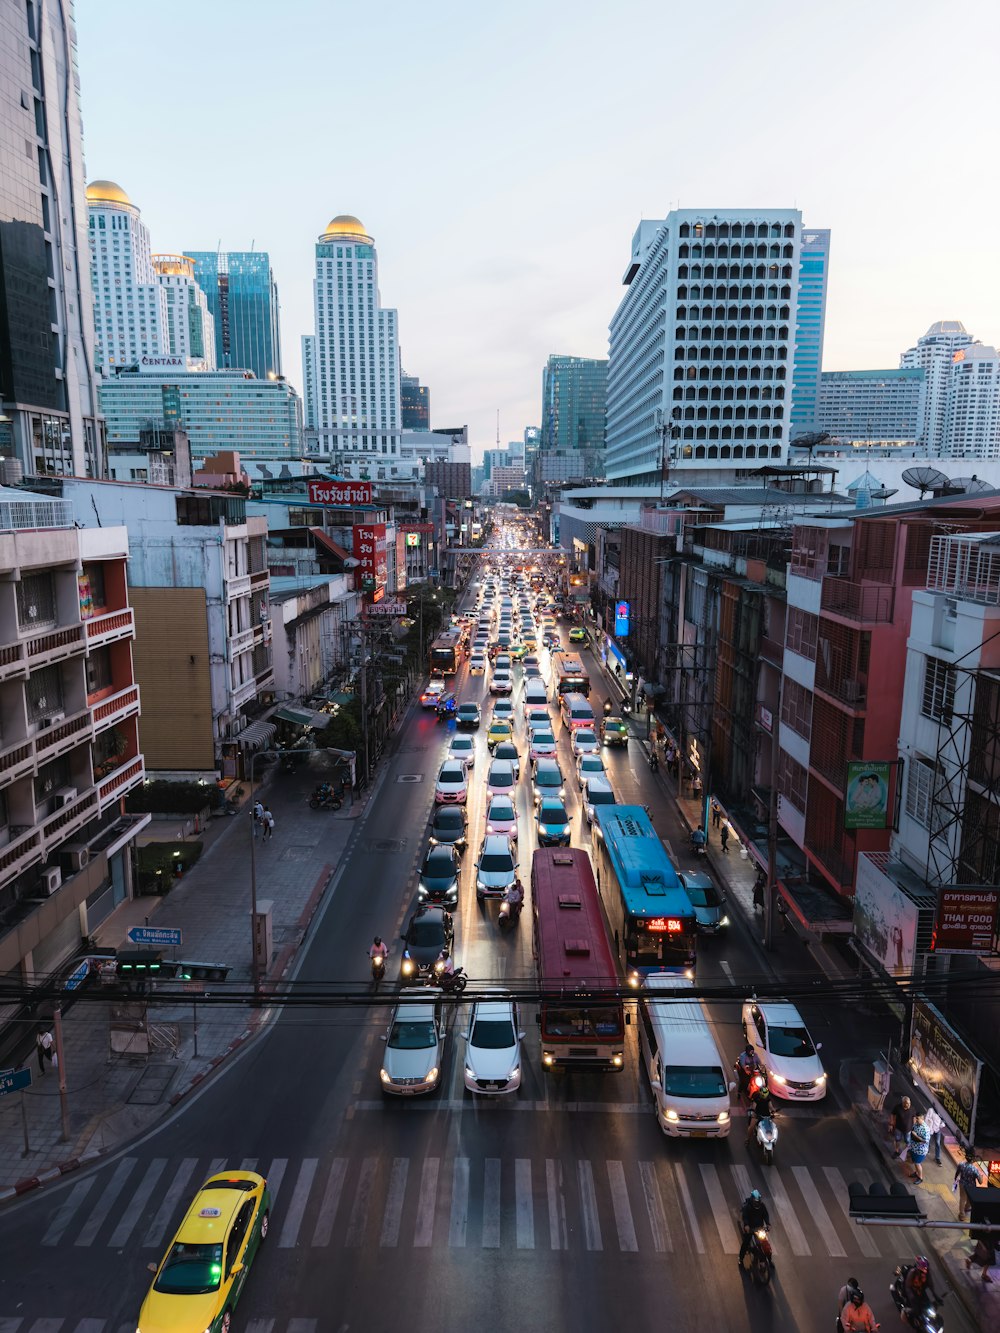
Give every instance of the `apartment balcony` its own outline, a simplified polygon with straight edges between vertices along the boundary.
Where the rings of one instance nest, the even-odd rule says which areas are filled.
[[[783,645],[776,641],[762,635],[759,646],[759,655],[761,659],[777,667],[781,667],[783,660]]]
[[[28,672],[23,646],[19,643],[0,646],[0,683],[9,679],[18,678],[27,678]]]
[[[253,586],[251,574],[228,577],[225,581],[225,599],[227,603],[242,597],[249,596]],[[256,586],[261,586],[260,582]]]
[[[134,638],[135,632],[134,613],[131,607],[126,607],[87,619],[84,623],[88,647],[102,646],[118,640]]]
[[[55,629],[32,637],[22,641],[28,668],[51,665],[74,656],[86,648],[87,642],[83,623],[79,623],[74,625]]]
[[[96,789],[99,808],[102,813],[111,805],[145,780],[144,756],[140,755],[126,761],[97,783]]]
[[[840,755],[835,757],[821,752],[814,745],[809,758],[809,771],[823,779],[838,796],[843,797],[846,787],[848,758]]]
[[[814,687],[815,691],[838,705],[844,707],[853,714],[864,714],[867,704],[867,676],[833,678],[827,679],[817,665]]]
[[[71,750],[84,740],[92,739],[93,729],[90,710],[88,708],[61,722],[37,731],[34,737],[35,756],[38,763],[46,763]]]
[[[255,628],[252,628],[230,635],[228,642],[228,658],[231,663],[241,654],[250,651],[255,645]]]
[[[17,741],[0,750],[0,789],[8,786],[15,781],[34,772],[36,766],[35,749],[30,738]]]
[[[96,736],[132,716],[138,715],[140,710],[139,689],[137,685],[133,684],[101,700],[92,707],[93,733]]]
[[[273,688],[274,684],[273,666],[269,665],[260,671],[255,678],[255,686],[257,691]]]
[[[0,849],[0,883],[6,883],[15,878],[32,865],[42,860],[46,854],[42,831],[39,826],[8,826],[8,831],[11,835],[10,841]]]
[[[848,861],[843,853],[847,848],[842,846],[830,846],[816,847],[808,845],[804,848],[807,855],[841,891],[849,890],[854,878],[854,861]]]
[[[643,510],[640,515],[640,522],[639,526],[642,531],[657,535],[674,535],[678,529],[678,517],[676,513],[657,510]]]
[[[270,579],[270,574],[269,569],[265,567],[264,569],[253,571],[249,574],[250,585],[251,589],[255,591],[265,590],[269,587]]]
[[[62,844],[82,829],[98,813],[96,789],[90,788],[58,809],[39,824],[47,851],[54,850],[53,845],[57,846]]]
[[[232,688],[230,692],[229,707],[228,711],[235,716],[249,700],[256,698],[259,688],[256,679],[252,678]]]
[[[895,590],[891,584],[861,583],[833,576],[825,576],[822,582],[821,597],[821,610],[859,624],[877,624],[891,622],[893,617]]]

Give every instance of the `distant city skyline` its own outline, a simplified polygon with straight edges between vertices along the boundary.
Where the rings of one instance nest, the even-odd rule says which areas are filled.
[[[139,7],[128,18],[91,0],[79,0],[76,11],[87,177],[117,179],[141,205],[158,247],[268,251],[282,297],[282,369],[301,392],[300,337],[313,329],[313,245],[326,220],[340,212],[361,216],[378,240],[382,285],[399,315],[408,360],[434,388],[433,419],[468,421],[475,457],[494,442],[499,407],[504,439],[541,420],[540,374],[551,353],[603,359],[633,234],[641,219],[664,217],[671,208],[798,209],[833,232],[823,369],[888,368],[936,320],[961,320],[986,343],[1000,343],[1000,273],[955,239],[958,219],[994,216],[998,186],[985,164],[992,150],[992,51],[1000,30],[1000,11],[973,1],[974,44],[966,42],[964,25],[943,25],[931,4],[887,0],[874,10],[849,0],[832,29],[824,12],[798,12],[793,23],[770,22],[731,0],[717,6],[710,54],[699,16],[641,1],[618,17],[605,8],[553,0],[541,10],[517,0],[500,12],[460,10],[451,0],[435,0],[420,14],[394,0],[380,11],[348,10],[333,23],[320,0],[300,0],[295,24],[279,25],[261,0],[205,6],[176,0],[170,18],[199,37],[185,48],[185,77],[192,87],[212,86],[226,115],[213,126],[239,126],[220,151],[209,132],[181,143],[172,116],[123,118],[121,108],[147,98],[148,53],[162,40],[160,12]],[[364,133],[331,130],[320,146],[302,127],[324,123],[329,111],[327,69],[339,50],[377,50],[377,59],[338,66],[338,100],[364,110]],[[801,108],[776,131],[773,105],[740,100],[738,135],[733,120],[748,58],[781,63],[783,106]],[[689,103],[702,83],[708,55],[720,94],[703,107],[698,137],[663,135],[665,110]],[[646,51],[670,48],[670,86],[615,57],[617,32],[642,29]],[[814,53],[819,47],[866,95],[846,100],[835,81],[816,81]],[[238,59],[239,79],[220,78],[219,49]],[[525,100],[509,96],[515,84],[533,89]],[[928,114],[929,103],[954,109],[949,116]],[[368,78],[377,79],[379,97],[365,96]]]

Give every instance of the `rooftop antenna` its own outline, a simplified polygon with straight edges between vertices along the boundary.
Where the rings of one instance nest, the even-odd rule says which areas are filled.
[[[497,412],[497,421],[496,444],[497,451],[500,449],[500,410],[498,407]]]

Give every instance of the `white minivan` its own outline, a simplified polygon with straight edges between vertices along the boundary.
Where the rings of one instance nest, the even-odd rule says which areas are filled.
[[[548,695],[544,683],[539,680],[529,680],[525,683],[522,704],[526,712],[532,705],[548,708]]]
[[[657,1119],[663,1133],[671,1137],[728,1137],[730,1129],[730,1095],[737,1085],[727,1080],[726,1063],[720,1054],[700,1002],[690,994],[694,982],[683,978],[665,975],[649,975],[638,1001],[640,1049],[655,1099]]]

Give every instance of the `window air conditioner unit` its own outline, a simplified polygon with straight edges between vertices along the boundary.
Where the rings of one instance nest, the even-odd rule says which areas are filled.
[[[90,856],[90,848],[84,844],[68,844],[60,849],[61,854],[65,857],[73,872],[81,871],[89,864]]]
[[[58,890],[62,883],[62,872],[58,866],[42,868],[40,879],[40,886],[42,893],[46,896],[50,896]]]
[[[38,725],[39,729],[48,729],[62,723],[65,719],[65,712],[55,712],[39,719]]]
[[[55,797],[56,806],[60,807],[68,805],[77,799],[78,791],[77,787],[67,787],[56,790]]]

